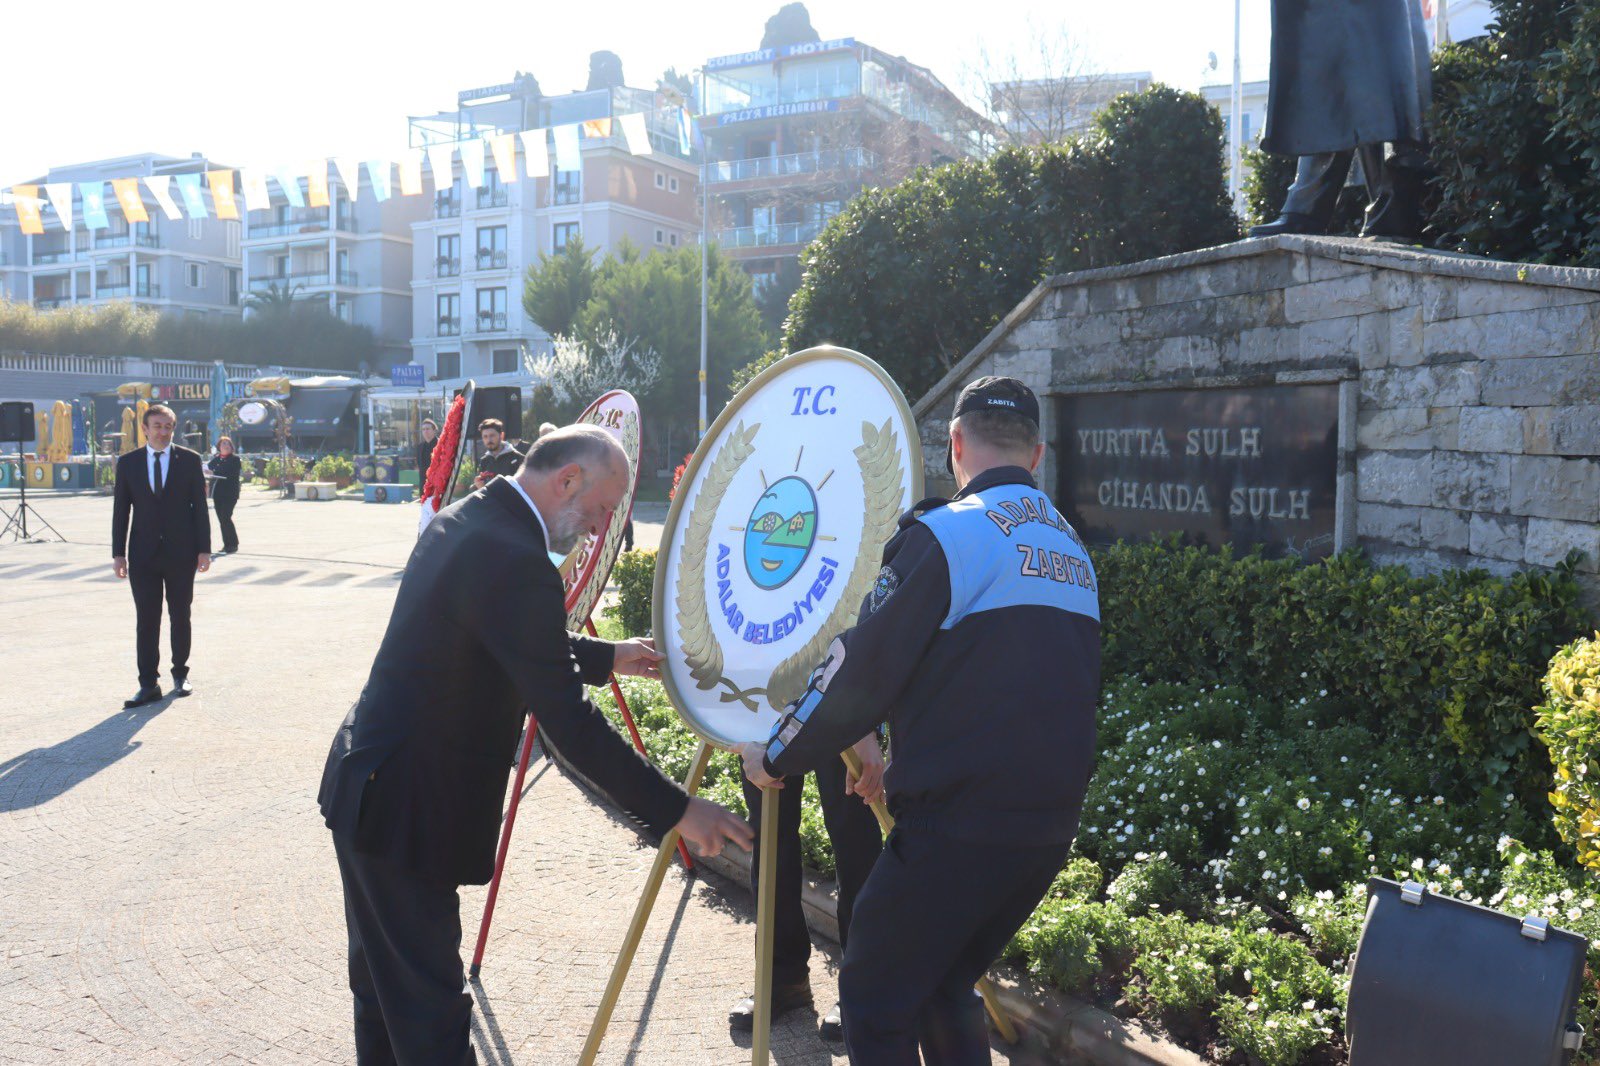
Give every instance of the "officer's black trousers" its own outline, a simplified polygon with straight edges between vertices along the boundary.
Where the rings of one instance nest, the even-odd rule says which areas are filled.
[[[854,1066],[965,1066],[989,1063],[989,1045],[982,1004],[973,987],[1041,900],[1066,859],[1070,844],[1020,848],[999,847],[896,827],[858,898],[851,940],[845,952],[839,981],[847,1051]]]
[[[471,998],[465,991],[460,949],[459,899],[456,886],[419,877],[382,856],[360,853],[336,834],[334,842],[344,889],[349,949],[349,983],[353,994],[356,1053],[359,1066],[435,1066],[458,1066],[477,1062],[470,1044]]]
[[[803,775],[788,778],[780,791],[775,886],[773,982],[779,986],[807,982],[811,944],[802,904],[802,861],[800,839]],[[835,854],[838,885],[838,920],[841,942],[847,946],[855,901],[882,847],[881,835],[871,809],[856,796],[843,794],[846,770],[842,758],[830,761],[815,770],[825,825]],[[741,776],[751,821],[759,830],[762,795],[760,789]],[[760,850],[766,843],[758,835],[750,869],[751,894],[756,894]]]

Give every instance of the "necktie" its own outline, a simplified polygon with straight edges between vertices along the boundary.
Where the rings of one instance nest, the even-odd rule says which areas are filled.
[[[162,472],[162,459],[165,452],[159,451],[154,454],[153,492],[158,498],[162,494],[164,482]]]

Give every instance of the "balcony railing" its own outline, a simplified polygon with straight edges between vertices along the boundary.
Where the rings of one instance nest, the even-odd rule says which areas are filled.
[[[460,198],[453,196],[435,196],[434,218],[448,218],[459,217],[461,210]]]
[[[159,285],[149,283],[133,286],[125,282],[118,284],[98,284],[95,291],[95,299],[116,299],[123,298],[160,299],[160,289]]]
[[[476,261],[478,270],[504,269],[507,265],[507,253],[503,251],[486,251],[480,250],[477,254]]]
[[[137,247],[160,248],[161,244],[159,236],[155,234],[146,233],[137,235],[136,240]]]
[[[440,317],[437,321],[437,337],[457,336],[460,334],[460,318],[448,317]]]
[[[814,238],[826,223],[819,221],[742,227],[719,231],[715,239],[725,248],[746,248],[805,244]]]
[[[43,265],[66,261],[72,259],[74,253],[69,250],[65,250],[42,252],[35,250],[33,257],[33,265]]]
[[[475,333],[486,333],[504,331],[507,327],[507,316],[505,312],[478,312],[476,320]]]
[[[476,203],[478,209],[496,208],[508,206],[508,191],[503,187],[493,189],[481,189],[477,191]]]
[[[298,288],[326,287],[331,280],[328,271],[250,277],[248,281],[248,289],[253,292],[266,291],[275,288],[291,291]]]
[[[566,205],[581,203],[581,187],[557,185],[553,192],[553,205]]]
[[[63,296],[61,297],[35,297],[34,304],[37,308],[44,309],[53,309],[69,305],[75,301],[70,297]]]
[[[436,277],[455,277],[461,274],[461,262],[459,258],[439,257],[436,261]]]
[[[130,234],[125,232],[120,234],[102,235],[97,235],[94,240],[94,247],[99,248],[127,247],[131,244]]]
[[[329,227],[327,214],[319,214],[264,224],[251,223],[245,239],[281,236],[289,236],[307,233],[325,232]]]
[[[849,170],[865,170],[874,168],[879,164],[876,154],[858,147],[849,149],[796,153],[781,156],[761,157],[709,163],[708,180],[711,184]]]

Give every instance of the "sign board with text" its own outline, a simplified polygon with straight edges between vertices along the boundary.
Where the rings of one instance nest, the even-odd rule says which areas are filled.
[[[1097,544],[1179,534],[1185,542],[1214,547],[1230,544],[1241,553],[1259,545],[1271,556],[1327,557],[1334,547],[1339,403],[1337,383],[1082,394],[1057,398],[1057,502],[1082,537]]]

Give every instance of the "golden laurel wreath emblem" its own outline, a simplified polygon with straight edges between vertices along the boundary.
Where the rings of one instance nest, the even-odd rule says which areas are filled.
[[[704,590],[709,541],[718,504],[740,468],[754,451],[753,442],[762,425],[739,423],[716,455],[689,514],[676,587],[678,636],[683,658],[699,689],[728,688],[719,698],[724,702],[739,702],[754,714],[759,710],[755,697],[764,696],[769,706],[778,711],[803,693],[808,677],[833,639],[848,626],[880,570],[878,550],[895,531],[902,504],[902,453],[890,419],[879,428],[863,421],[861,443],[854,451],[863,485],[863,524],[857,558],[844,589],[824,624],[801,649],[782,662],[770,675],[765,687],[742,689],[723,674],[723,652],[714,630]]]
[[[575,631],[582,629],[604,589],[605,581],[595,579],[601,576],[597,570],[568,614],[568,628]],[[628,517],[627,513],[619,509],[613,516],[604,539],[594,547],[602,560],[616,558]],[[636,458],[639,447],[639,418],[635,412],[629,411],[625,417],[622,433],[622,443],[630,465],[630,476],[636,486]],[[571,557],[571,574],[580,572],[587,561],[582,555],[584,545],[580,544]],[[587,422],[598,425],[600,420],[598,411]]]

